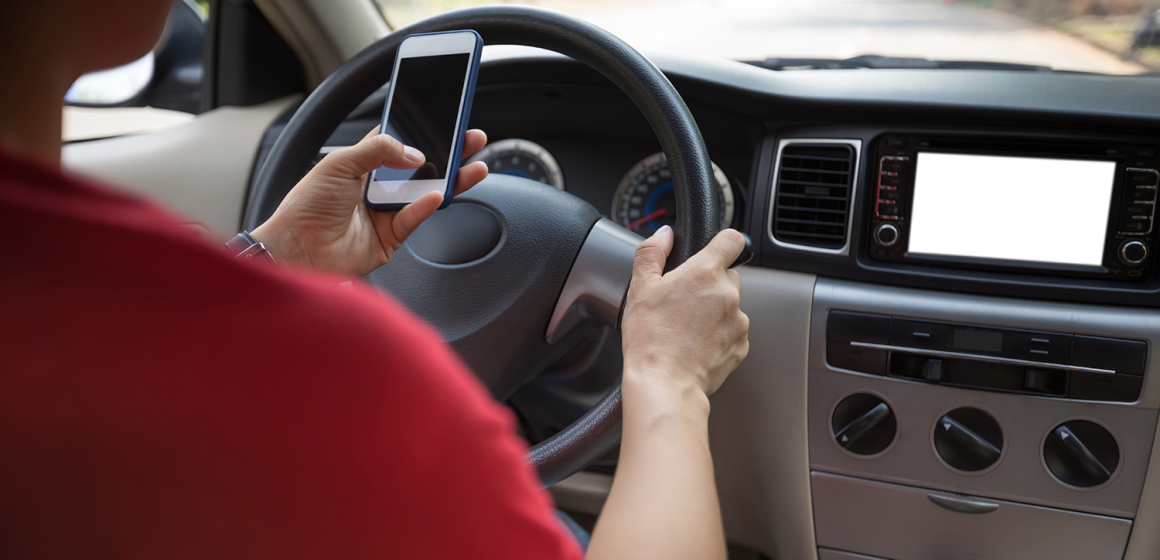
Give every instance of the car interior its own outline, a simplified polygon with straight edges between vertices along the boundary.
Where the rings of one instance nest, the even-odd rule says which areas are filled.
[[[807,560],[1112,559],[1160,558],[1160,458],[1153,462],[1160,402],[1160,374],[1150,350],[1160,339],[1160,273],[1151,264],[1154,212],[1160,181],[1160,76],[1066,71],[1008,63],[902,64],[874,55],[832,63],[805,59],[740,60],[659,49],[618,50],[615,36],[573,15],[513,5],[467,7],[393,29],[373,0],[178,0],[138,89],[116,98],[66,96],[64,168],[165,204],[220,241],[264,222],[299,177],[331,151],[356,143],[380,123],[395,49],[406,33],[472,28],[486,41],[469,126],[487,131],[490,145],[471,159],[488,163],[492,176],[445,211],[478,204],[500,217],[493,242],[468,256],[443,257],[411,240],[392,263],[366,277],[436,326],[500,401],[513,411],[555,505],[591,529],[616,473],[621,355],[617,322],[635,244],[666,223],[695,243],[728,226],[748,235],[752,256],[742,267],[742,310],[751,318],[749,355],[711,399],[710,442],[730,558]],[[474,222],[452,217],[423,227],[470,237]],[[678,263],[699,247],[688,244],[677,247]],[[479,283],[471,293],[452,293],[467,281]],[[102,111],[119,111],[106,129]]]

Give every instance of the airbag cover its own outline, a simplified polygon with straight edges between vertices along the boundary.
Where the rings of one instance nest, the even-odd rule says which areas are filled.
[[[434,263],[452,265],[468,263],[482,258],[491,252],[500,242],[503,231],[500,221],[494,212],[478,204],[457,202],[447,208],[436,212],[416,229],[408,238],[409,247],[418,257]]]

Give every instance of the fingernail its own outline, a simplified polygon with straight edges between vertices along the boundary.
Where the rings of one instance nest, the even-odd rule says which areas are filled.
[[[410,146],[404,146],[404,156],[409,160],[413,162],[418,163],[423,162],[425,158],[422,152]]]
[[[667,225],[663,225],[662,227],[657,230],[654,234],[655,235],[661,235],[666,233],[670,231],[671,227]]]

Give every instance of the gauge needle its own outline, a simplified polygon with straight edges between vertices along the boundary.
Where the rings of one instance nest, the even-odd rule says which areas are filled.
[[[662,208],[642,218],[631,223],[627,227],[628,230],[633,230],[645,223],[664,215],[666,212],[666,208]]]

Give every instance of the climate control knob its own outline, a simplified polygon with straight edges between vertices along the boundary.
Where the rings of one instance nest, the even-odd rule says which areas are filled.
[[[897,434],[897,421],[891,408],[879,397],[863,393],[858,393],[845,398],[834,409],[831,420],[832,434],[838,445],[855,455],[864,456],[878,455],[888,449]]]
[[[999,461],[1004,445],[1003,431],[997,421],[988,413],[977,408],[963,407],[951,411],[938,420],[934,428],[933,441],[935,451],[945,464],[957,470],[971,473],[985,470]]]
[[[884,247],[889,247],[894,245],[898,240],[900,236],[900,232],[895,225],[888,223],[883,223],[876,227],[874,231],[874,240],[877,245]]]
[[[1137,240],[1127,240],[1120,245],[1118,254],[1121,261],[1128,266],[1138,265],[1146,261],[1149,256],[1148,246],[1143,241]]]
[[[1044,462],[1051,474],[1059,481],[1072,487],[1087,488],[1101,485],[1108,481],[1116,471],[1120,462],[1120,451],[1114,436],[1105,428],[1093,422],[1081,420],[1074,420],[1062,424],[1052,429],[1044,442],[1043,451]]]

